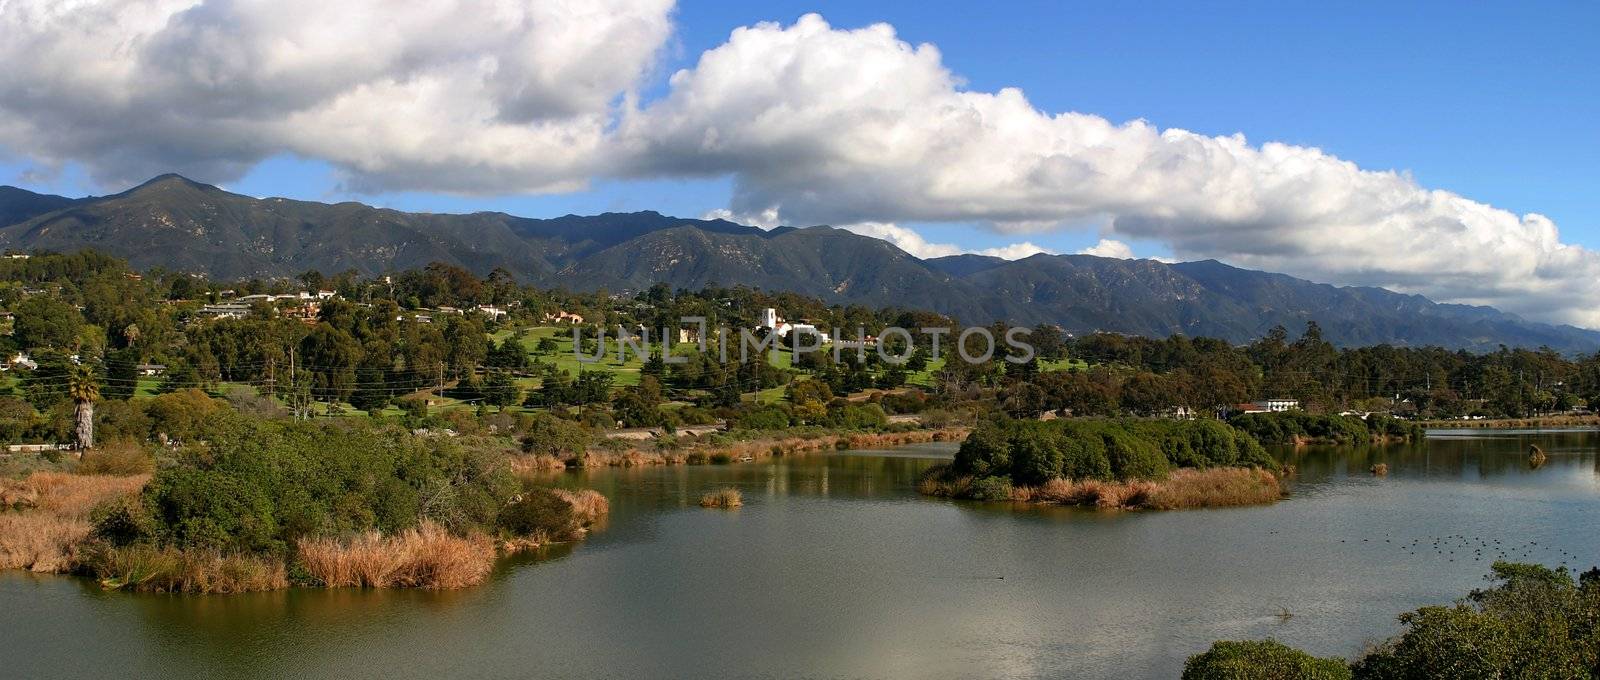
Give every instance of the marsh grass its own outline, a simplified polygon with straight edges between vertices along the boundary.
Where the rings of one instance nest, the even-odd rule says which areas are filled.
[[[98,448],[84,452],[75,470],[79,475],[117,475],[124,476],[149,474],[155,471],[155,460],[153,454],[134,443],[126,442],[114,442]]]
[[[574,516],[582,526],[586,529],[602,522],[609,515],[609,501],[604,495],[592,489],[587,489],[572,491],[561,489],[556,489],[555,494],[571,504]]]
[[[770,438],[728,443],[697,443],[694,447],[668,451],[632,449],[620,451],[590,450],[584,457],[567,459],[564,463],[571,467],[630,467],[655,465],[706,464],[725,464],[737,461],[758,461],[775,457],[838,450],[878,449],[910,444],[947,441],[960,441],[971,429],[963,427],[940,428],[881,433],[821,434],[803,437]]]
[[[75,570],[81,561],[84,543],[89,539],[92,528],[88,518],[92,509],[103,502],[137,493],[149,479],[149,475],[118,476],[92,476],[51,471],[34,473],[22,480],[0,479],[0,508],[12,509],[0,513],[0,569],[28,569],[38,572],[64,573]]]
[[[707,508],[735,508],[743,505],[742,494],[736,487],[725,487],[702,495],[699,500],[699,506]]]
[[[429,521],[418,527],[390,536],[369,532],[345,539],[326,537],[301,540],[297,546],[298,560],[307,573],[328,588],[346,587],[452,589],[478,585],[491,571],[496,554],[493,544],[487,536],[477,533],[460,537]]]
[[[92,528],[87,519],[62,517],[40,512],[16,513],[0,513],[0,569],[25,569],[45,573],[64,573],[74,570],[78,562],[78,548],[88,537]]]
[[[140,544],[123,547],[101,546],[93,547],[85,561],[104,588],[148,592],[228,594],[282,589],[289,586],[284,562],[274,558],[196,549],[184,550]]]
[[[1257,468],[1228,467],[1204,469],[1183,468],[1173,471],[1165,480],[1129,480],[1123,481],[1051,479],[1038,486],[1017,486],[1012,489],[1009,501],[1039,503],[1111,509],[1180,509],[1265,504],[1279,500],[1283,493],[1279,480],[1272,472]],[[949,476],[945,466],[937,466],[926,472],[916,485],[920,494],[956,498],[975,498],[977,490],[972,477]]]

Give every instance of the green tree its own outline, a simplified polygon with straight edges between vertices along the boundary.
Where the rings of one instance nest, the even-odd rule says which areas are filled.
[[[484,399],[486,404],[494,406],[502,412],[507,407],[518,403],[520,391],[511,373],[505,370],[494,370],[489,372],[483,388]]]
[[[13,334],[21,348],[44,348],[67,349],[76,345],[84,325],[83,316],[75,307],[51,296],[39,294],[25,298],[13,308],[14,318]]]

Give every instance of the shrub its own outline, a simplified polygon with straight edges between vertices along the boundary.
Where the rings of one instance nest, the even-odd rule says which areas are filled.
[[[699,500],[699,506],[709,508],[730,508],[742,506],[742,493],[736,487],[726,487],[702,495]]]
[[[582,455],[592,442],[593,438],[591,431],[580,424],[560,419],[548,414],[536,414],[529,423],[520,441],[521,449],[526,453],[541,454],[559,458]]]
[[[750,430],[779,430],[788,428],[791,423],[791,410],[786,404],[765,404],[742,410],[735,421],[736,428]]]
[[[135,444],[127,442],[117,442],[99,448],[84,452],[76,469],[77,473],[89,475],[127,475],[148,474],[154,471],[155,465],[154,455]]]
[[[466,450],[449,437],[415,437],[401,429],[343,420],[318,422],[239,422],[214,436],[208,446],[187,449],[173,464],[158,471],[140,498],[153,523],[153,533],[130,538],[159,544],[231,552],[288,554],[297,538],[314,535],[339,535],[374,530],[396,534],[428,518],[454,531],[491,526],[505,498],[511,497],[517,486],[507,467],[487,453]]]
[[[570,540],[582,535],[584,524],[569,499],[554,489],[533,486],[528,488],[500,511],[495,524],[503,533],[520,537],[534,537],[541,542]]]
[[[979,477],[972,482],[971,497],[977,500],[1010,500],[1013,495],[1013,487],[1009,478],[1000,476]]]
[[[1353,677],[1350,670],[1340,658],[1317,658],[1271,639],[1259,641],[1218,641],[1206,652],[1190,657],[1184,665],[1182,680],[1341,680]]]

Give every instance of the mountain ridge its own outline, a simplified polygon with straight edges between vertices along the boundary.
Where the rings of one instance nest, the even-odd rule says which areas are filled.
[[[763,229],[727,221],[672,217],[653,211],[533,218],[488,211],[461,214],[405,212],[356,202],[326,203],[277,197],[253,198],[168,173],[116,194],[74,199],[0,185],[0,248],[67,251],[90,247],[124,258],[137,268],[165,267],[223,278],[290,277],[309,269],[333,272],[354,269],[366,276],[444,261],[483,274],[500,267],[533,284],[577,290],[640,290],[656,283],[694,289],[710,285],[742,285],[812,295],[835,303],[927,309],[955,316],[967,323],[1056,323],[1070,332],[1109,331],[1150,336],[1207,335],[1244,343],[1277,325],[1294,328],[1314,319],[1335,344],[1437,345],[1457,349],[1547,345],[1562,351],[1600,351],[1600,331],[1533,322],[1493,308],[1443,303],[1374,287],[1333,286],[1276,273],[1243,269],[1212,260],[1175,263],[1042,253],[1015,260],[972,254],[920,259],[886,241],[827,226]]]

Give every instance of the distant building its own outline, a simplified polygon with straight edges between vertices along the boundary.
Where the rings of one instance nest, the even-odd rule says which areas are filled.
[[[759,324],[759,327],[776,330],[781,320],[777,315],[777,311],[773,308],[766,308],[761,312]]]
[[[166,365],[158,364],[138,364],[135,368],[137,373],[142,376],[159,376],[165,373],[167,369]]]
[[[1300,409],[1300,401],[1293,399],[1269,399],[1255,402],[1254,405],[1264,412],[1282,412]]]
[[[19,352],[14,356],[7,359],[0,363],[0,370],[10,370],[18,367],[25,368],[30,370],[37,369],[38,364],[32,360],[27,354]]]
[[[1263,413],[1268,412],[1267,408],[1259,402],[1244,403],[1236,404],[1233,409],[1234,411],[1245,414],[1258,413]]]
[[[234,302],[230,303],[206,304],[200,310],[198,315],[218,319],[230,318],[235,319],[242,319],[248,317],[251,311],[251,305],[244,302]]]
[[[584,323],[584,316],[562,310],[554,314],[546,314],[545,319],[547,322],[576,324],[580,324]]]
[[[491,305],[478,305],[477,310],[495,320],[500,320],[508,315],[507,311]]]

